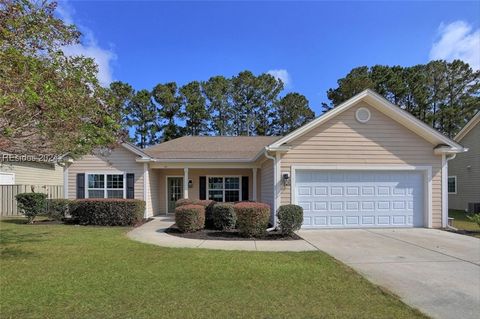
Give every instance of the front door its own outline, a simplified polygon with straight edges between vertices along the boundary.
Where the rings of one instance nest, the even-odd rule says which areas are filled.
[[[183,198],[183,177],[167,177],[167,191],[168,209],[168,213],[174,213],[176,201],[182,198]]]

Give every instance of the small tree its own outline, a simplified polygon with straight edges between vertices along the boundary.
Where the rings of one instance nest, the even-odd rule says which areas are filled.
[[[36,216],[45,212],[47,195],[42,193],[23,193],[15,195],[19,208],[27,218],[27,222],[31,224],[34,220]]]

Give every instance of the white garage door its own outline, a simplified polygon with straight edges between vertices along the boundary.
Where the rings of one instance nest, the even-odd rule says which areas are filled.
[[[423,176],[422,172],[405,171],[328,171],[297,170],[295,178],[295,197],[297,204],[304,208],[304,228],[329,228],[392,227],[420,227],[424,225],[424,197]]]

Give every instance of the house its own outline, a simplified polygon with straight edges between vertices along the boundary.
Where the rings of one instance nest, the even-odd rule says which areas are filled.
[[[63,175],[63,167],[54,162],[41,161],[31,160],[22,156],[18,156],[9,154],[0,154],[0,216],[15,216],[21,213],[17,206],[15,195],[20,193],[32,191],[46,193],[49,198],[61,198],[64,196],[63,191]]]
[[[447,173],[447,159],[466,150],[456,142],[446,137],[370,90],[366,90],[313,121],[283,137],[229,137],[187,136],[141,150],[127,143],[104,155],[89,155],[72,163],[65,169],[65,179],[68,198],[114,197],[146,199],[146,216],[169,214],[173,212],[175,201],[180,198],[213,199],[220,201],[252,200],[268,203],[272,208],[272,222],[276,222],[273,214],[280,205],[294,203],[304,207],[304,228],[412,227],[445,227],[448,218]]]
[[[20,161],[0,160],[0,185],[63,185],[63,168],[57,164],[52,162],[24,161]]]
[[[449,173],[448,182],[448,186],[449,208],[469,211],[473,211],[473,207],[471,207],[474,203],[478,203],[477,211],[480,211],[480,124],[480,110],[462,129],[453,139],[458,143],[460,143],[470,150],[466,153],[457,154],[456,157],[449,162],[448,173]]]

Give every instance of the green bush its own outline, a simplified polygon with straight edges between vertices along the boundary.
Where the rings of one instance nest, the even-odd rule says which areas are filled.
[[[69,212],[69,206],[71,201],[67,199],[49,199],[47,201],[46,216],[51,219],[59,221],[62,221],[66,216]]]
[[[26,217],[28,223],[33,223],[36,216],[45,213],[47,195],[42,193],[23,193],[15,195],[18,205],[18,207]]]
[[[260,237],[264,235],[269,223],[270,215],[270,206],[266,204],[253,202],[241,202],[234,205],[234,210],[236,214],[237,218],[237,227],[241,235],[247,237]]]
[[[212,200],[199,200],[195,202],[195,205],[200,205],[204,207],[205,207],[205,228],[209,228],[210,229],[214,228],[213,215],[213,209],[216,202]]]
[[[81,224],[90,225],[117,226],[132,226],[142,221],[144,215],[145,205],[144,201],[132,199],[79,199],[72,202],[70,213],[74,221],[75,221]]]
[[[477,223],[478,226],[480,226],[480,213],[475,214],[467,215],[467,218],[471,221]]]
[[[200,205],[185,205],[175,208],[175,221],[178,228],[181,232],[194,232],[203,229],[205,225],[205,207]]]
[[[216,229],[227,230],[234,229],[236,224],[237,218],[232,204],[228,203],[218,203],[213,206],[213,223]]]
[[[293,233],[301,228],[303,221],[303,207],[296,205],[290,204],[288,205],[284,205],[280,206],[277,212],[278,221],[282,232],[285,235],[292,235]]]

